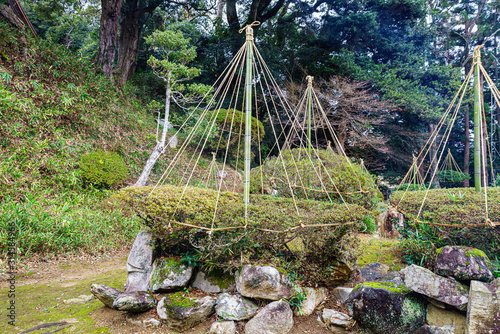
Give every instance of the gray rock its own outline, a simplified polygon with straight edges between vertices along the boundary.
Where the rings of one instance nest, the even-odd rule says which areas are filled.
[[[266,299],[269,300],[278,300],[284,298],[290,298],[292,295],[292,289],[288,278],[282,273],[275,268],[270,266],[259,266],[244,265],[240,274],[236,281],[236,288],[239,293],[245,297]]]
[[[306,299],[302,303],[300,311],[294,313],[297,315],[302,315],[306,316],[311,315],[319,304],[327,297],[328,293],[328,289],[323,287],[317,288],[305,287],[307,288],[302,288],[306,295]]]
[[[320,317],[318,317],[318,321],[325,327],[329,329],[334,332],[341,329],[345,329],[349,328],[354,325],[354,321],[349,315],[330,309],[324,309]]]
[[[178,138],[176,134],[173,135],[173,136],[169,138],[168,142],[168,146],[171,148],[174,148],[178,146]]]
[[[231,295],[227,293],[223,293],[219,295],[218,294],[215,310],[218,316],[219,316],[226,320],[232,320],[239,321],[249,319],[253,317],[257,313],[258,307],[255,303],[250,300],[239,295]]]
[[[342,303],[344,303],[347,299],[349,295],[352,291],[353,290],[352,288],[342,287],[337,287],[332,291],[332,295]]]
[[[455,307],[461,311],[465,311],[467,307],[469,290],[467,286],[459,282],[452,278],[448,278],[437,275],[425,268],[414,265],[413,265],[401,270],[401,275],[406,287],[418,293]]]
[[[94,296],[98,299],[105,305],[108,307],[113,308],[113,304],[114,302],[123,292],[117,289],[113,288],[110,287],[103,284],[92,284],[90,290]]]
[[[234,321],[224,321],[222,322],[214,322],[211,326],[209,331],[208,334],[235,334],[236,332],[236,327]]]
[[[448,326],[454,328],[454,334],[466,334],[466,316],[459,312],[458,311],[446,310],[436,307],[433,305],[427,305],[427,324],[431,326],[439,327],[443,327]]]
[[[269,303],[261,310],[252,319],[248,321],[245,327],[245,334],[287,334],[293,326],[293,313],[288,303],[282,300]]]
[[[156,327],[160,326],[161,322],[156,319],[152,318],[144,320],[143,319],[143,324],[147,327]]]
[[[160,318],[164,320],[165,324],[169,327],[173,329],[181,332],[196,326],[208,317],[214,312],[215,301],[215,297],[208,296],[201,298],[193,298],[185,297],[180,293],[175,293],[162,298],[158,304],[157,309],[157,313]]]
[[[454,328],[450,326],[439,327],[433,326],[425,325],[415,332],[415,334],[453,334],[455,333]]]
[[[496,278],[493,282],[487,284],[477,281],[471,281],[469,299],[470,297],[467,313],[467,334],[496,334],[500,333],[500,278]]]
[[[94,298],[94,295],[81,295],[76,298],[69,299],[67,300],[63,300],[63,303],[66,304],[79,304],[81,305],[86,303],[90,301]]]
[[[188,266],[173,258],[167,258],[163,259],[156,259],[154,262],[151,277],[151,281],[150,288],[153,293],[161,292],[165,292],[179,290],[187,285],[193,274],[193,267]]]
[[[424,325],[426,313],[425,301],[403,285],[398,286],[391,282],[371,282],[359,284],[352,292],[346,302],[347,306],[352,307],[353,317],[362,327],[368,329],[374,334],[407,334],[415,331]]]
[[[128,279],[125,284],[125,292],[149,291],[150,278],[154,254],[155,241],[150,232],[145,231],[141,231],[137,236],[128,257],[127,264]]]
[[[192,286],[201,290],[207,293],[213,293],[230,292],[235,291],[235,277],[231,273],[220,270],[214,270],[207,272],[199,271],[196,276]]]
[[[362,282],[374,281],[382,279],[383,277],[389,273],[389,269],[390,269],[387,265],[380,263],[376,262],[371,264],[366,267],[359,270],[359,277]]]
[[[113,303],[112,307],[117,310],[121,311],[125,311],[131,313],[138,313],[147,311],[156,307],[156,299],[152,295],[147,292],[132,292],[130,293],[124,293],[118,296]]]
[[[435,269],[435,273],[442,276],[450,276],[460,280],[470,281],[471,280],[477,280],[487,282],[493,281],[494,277],[488,266],[489,259],[487,257],[482,251],[470,247],[456,246],[444,246],[440,251],[436,260]]]

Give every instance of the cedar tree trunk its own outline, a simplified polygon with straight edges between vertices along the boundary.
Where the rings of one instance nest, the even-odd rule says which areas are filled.
[[[102,11],[100,21],[99,51],[98,58],[98,62],[104,72],[111,76],[116,47],[116,40],[119,18],[123,2],[123,0],[101,0]]]

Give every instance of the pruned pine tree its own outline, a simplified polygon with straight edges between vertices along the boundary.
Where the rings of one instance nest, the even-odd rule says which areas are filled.
[[[185,104],[200,102],[209,91],[210,87],[200,84],[183,84],[183,82],[190,80],[200,75],[200,69],[185,65],[196,59],[196,47],[189,46],[190,40],[184,36],[181,31],[168,30],[162,31],[156,30],[154,33],[146,38],[146,43],[152,47],[160,58],[158,58],[152,55],[148,60],[148,65],[152,67],[154,74],[163,80],[166,86],[165,94],[165,110],[162,118],[163,122],[163,128],[160,138],[156,138],[156,144],[151,155],[148,159],[140,176],[136,183],[136,186],[143,186],[147,183],[150,173],[159,157],[165,152],[167,141],[167,133],[170,126],[169,119],[171,103],[172,101],[181,107]]]

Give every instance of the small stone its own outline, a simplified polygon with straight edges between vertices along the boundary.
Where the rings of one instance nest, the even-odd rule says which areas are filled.
[[[431,271],[425,268],[416,265],[412,265],[400,271],[406,287],[418,293],[455,307],[459,310],[464,311],[466,310],[468,301],[469,288],[465,285],[452,278],[443,277],[435,274]]]
[[[455,334],[455,331],[453,327],[449,326],[439,327],[427,325],[425,325],[415,332],[415,334]]]
[[[168,143],[168,144],[170,148],[174,148],[178,146],[178,138],[176,134],[173,135],[173,136],[169,138]]]
[[[347,299],[349,295],[352,291],[353,290],[352,288],[342,287],[337,287],[332,291],[332,295],[342,303],[344,303]]]
[[[105,305],[108,307],[113,308],[113,304],[116,299],[119,295],[123,294],[123,292],[117,289],[109,287],[103,284],[92,284],[90,289],[93,295],[98,299]]]
[[[215,322],[212,324],[208,334],[235,334],[236,332],[236,327],[234,321],[225,321],[221,322]]]
[[[148,291],[150,283],[150,279],[153,261],[155,241],[153,238],[151,233],[147,231],[142,231],[137,235],[127,260],[127,267],[128,277],[124,287],[126,292]]]
[[[147,311],[156,307],[156,300],[153,296],[146,292],[134,292],[130,293],[124,293],[116,298],[113,304],[113,308],[120,311],[124,311],[132,313],[138,313]]]
[[[255,303],[248,299],[238,295],[231,295],[227,293],[223,293],[218,296],[215,308],[217,315],[221,317],[226,320],[232,320],[239,321],[249,319],[253,317],[257,313],[258,307]]]
[[[76,298],[69,299],[67,300],[63,300],[63,303],[66,304],[84,304],[90,301],[94,298],[94,295],[81,295]]]
[[[386,265],[381,263],[376,262],[371,264],[366,267],[359,270],[360,278],[361,282],[375,281],[381,279],[387,274],[388,274],[390,268]]]
[[[288,303],[282,300],[271,302],[271,303],[267,305],[250,320],[249,320],[245,326],[245,334],[287,334],[293,328],[293,313]]]
[[[324,288],[315,288],[308,287],[302,288],[306,295],[306,299],[302,302],[301,309],[294,314],[298,315],[302,315],[306,316],[311,315],[319,304],[326,298],[328,293],[328,289]]]
[[[470,247],[456,246],[445,246],[439,250],[435,266],[435,273],[442,276],[450,276],[463,281],[477,280],[487,282],[493,281],[494,277],[488,266],[489,259],[484,252]]]
[[[193,267],[188,266],[173,258],[167,258],[163,259],[156,259],[153,265],[150,288],[153,293],[179,290],[186,287],[193,274]]]
[[[275,268],[270,266],[266,266],[256,265],[258,266],[244,265],[240,274],[236,281],[236,288],[239,293],[245,297],[266,299],[269,300],[278,300],[284,298],[290,298],[292,295],[292,290],[291,285],[286,275],[282,273]]]
[[[149,318],[151,319],[143,320],[143,323],[145,326],[156,327],[160,326],[161,322],[154,318]]]
[[[333,331],[340,327],[344,329],[349,328],[354,325],[354,321],[349,315],[330,309],[324,309],[320,317],[321,322],[329,329]]]
[[[500,278],[496,278],[494,281],[488,284],[477,281],[471,281],[469,299],[470,297],[467,313],[467,334],[495,334],[500,333]]]
[[[160,318],[164,320],[165,324],[169,327],[173,329],[181,332],[196,326],[208,317],[214,312],[215,301],[215,297],[208,296],[201,298],[195,298],[185,297],[180,293],[175,293],[162,298],[158,304],[157,309],[157,313]]]

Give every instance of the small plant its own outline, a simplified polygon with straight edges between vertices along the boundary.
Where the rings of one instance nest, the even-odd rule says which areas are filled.
[[[363,232],[365,233],[372,234],[376,232],[377,228],[377,224],[375,220],[371,217],[365,217],[363,220]]]
[[[99,187],[114,187],[123,184],[130,174],[124,161],[117,153],[106,151],[98,150],[81,156],[80,167],[82,171],[82,177],[88,182]]]
[[[463,193],[460,191],[456,194],[449,191],[447,193],[448,198],[454,202],[457,203],[463,199],[465,195],[465,193]]]

